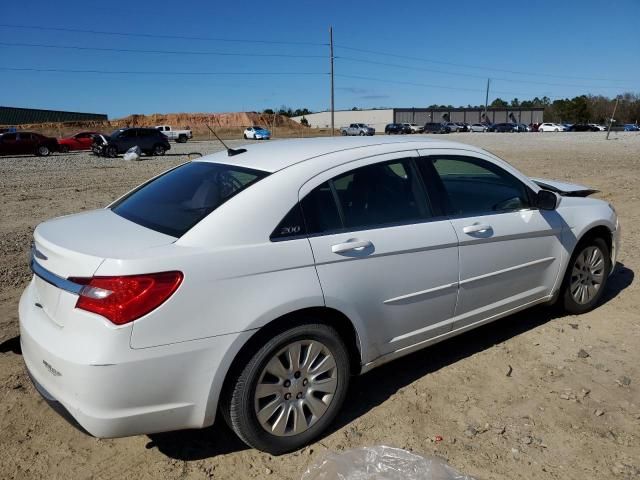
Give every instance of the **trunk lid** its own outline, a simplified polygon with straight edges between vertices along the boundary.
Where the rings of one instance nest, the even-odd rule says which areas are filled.
[[[70,277],[91,277],[106,258],[129,258],[142,250],[175,242],[175,238],[138,225],[117,215],[107,208],[79,214],[62,217],[47,221],[39,225],[34,232],[34,242],[31,261],[36,263],[34,285],[36,298],[39,305],[56,324],[63,326],[67,310],[75,305],[75,295],[54,284]]]

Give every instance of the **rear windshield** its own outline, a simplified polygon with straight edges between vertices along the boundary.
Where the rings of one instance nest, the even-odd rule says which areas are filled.
[[[111,208],[114,213],[133,222],[150,229],[176,237],[180,237],[223,203],[247,187],[268,175],[266,172],[228,165],[205,162],[191,162],[178,167],[149,182],[116,203]]]

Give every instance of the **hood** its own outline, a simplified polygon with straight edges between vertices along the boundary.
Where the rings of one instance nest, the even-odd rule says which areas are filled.
[[[585,197],[598,192],[599,191],[582,185],[554,180],[532,178],[531,180],[544,189],[552,191],[561,195],[562,196],[566,196]]]

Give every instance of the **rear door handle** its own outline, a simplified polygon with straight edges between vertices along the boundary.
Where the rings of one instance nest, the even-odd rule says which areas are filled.
[[[485,233],[491,231],[492,229],[491,225],[479,223],[475,223],[472,225],[470,225],[463,227],[463,233],[467,234],[478,233]]]
[[[368,240],[349,240],[348,242],[332,245],[331,249],[333,253],[341,253],[353,250],[361,250],[372,246],[372,242]]]

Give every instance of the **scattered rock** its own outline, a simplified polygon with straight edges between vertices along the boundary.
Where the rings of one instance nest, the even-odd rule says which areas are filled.
[[[271,475],[273,472],[270,468],[266,467],[268,468],[265,468],[265,474],[267,475]]]
[[[604,411],[600,409],[596,409],[594,412],[594,415],[599,417],[603,415],[604,413]]]
[[[511,448],[511,453],[514,459],[519,459],[520,457],[520,451],[516,448]]]
[[[590,357],[590,355],[586,350],[582,349],[580,349],[577,354],[578,357],[581,358],[586,358]]]
[[[530,436],[525,436],[521,438],[521,442],[526,445],[530,445],[533,441],[532,437]]]
[[[560,398],[565,400],[569,400],[570,398],[571,397],[567,394],[564,393],[560,395]]]
[[[506,429],[504,426],[498,425],[500,426],[494,426],[492,431],[498,435],[501,435],[505,433]]]
[[[569,324],[572,328],[577,330],[579,327],[579,325],[577,324],[570,324],[572,323]]]
[[[625,376],[621,376],[615,381],[621,386],[628,386],[631,384],[631,380],[629,377]]]
[[[581,394],[582,398],[584,398],[590,394],[591,390],[589,389],[584,388],[581,390]]]
[[[472,438],[476,436],[478,432],[477,430],[474,426],[470,425],[468,425],[463,434],[469,438]]]
[[[505,375],[510,378],[513,371],[513,369],[511,365],[508,365],[506,371]]]

